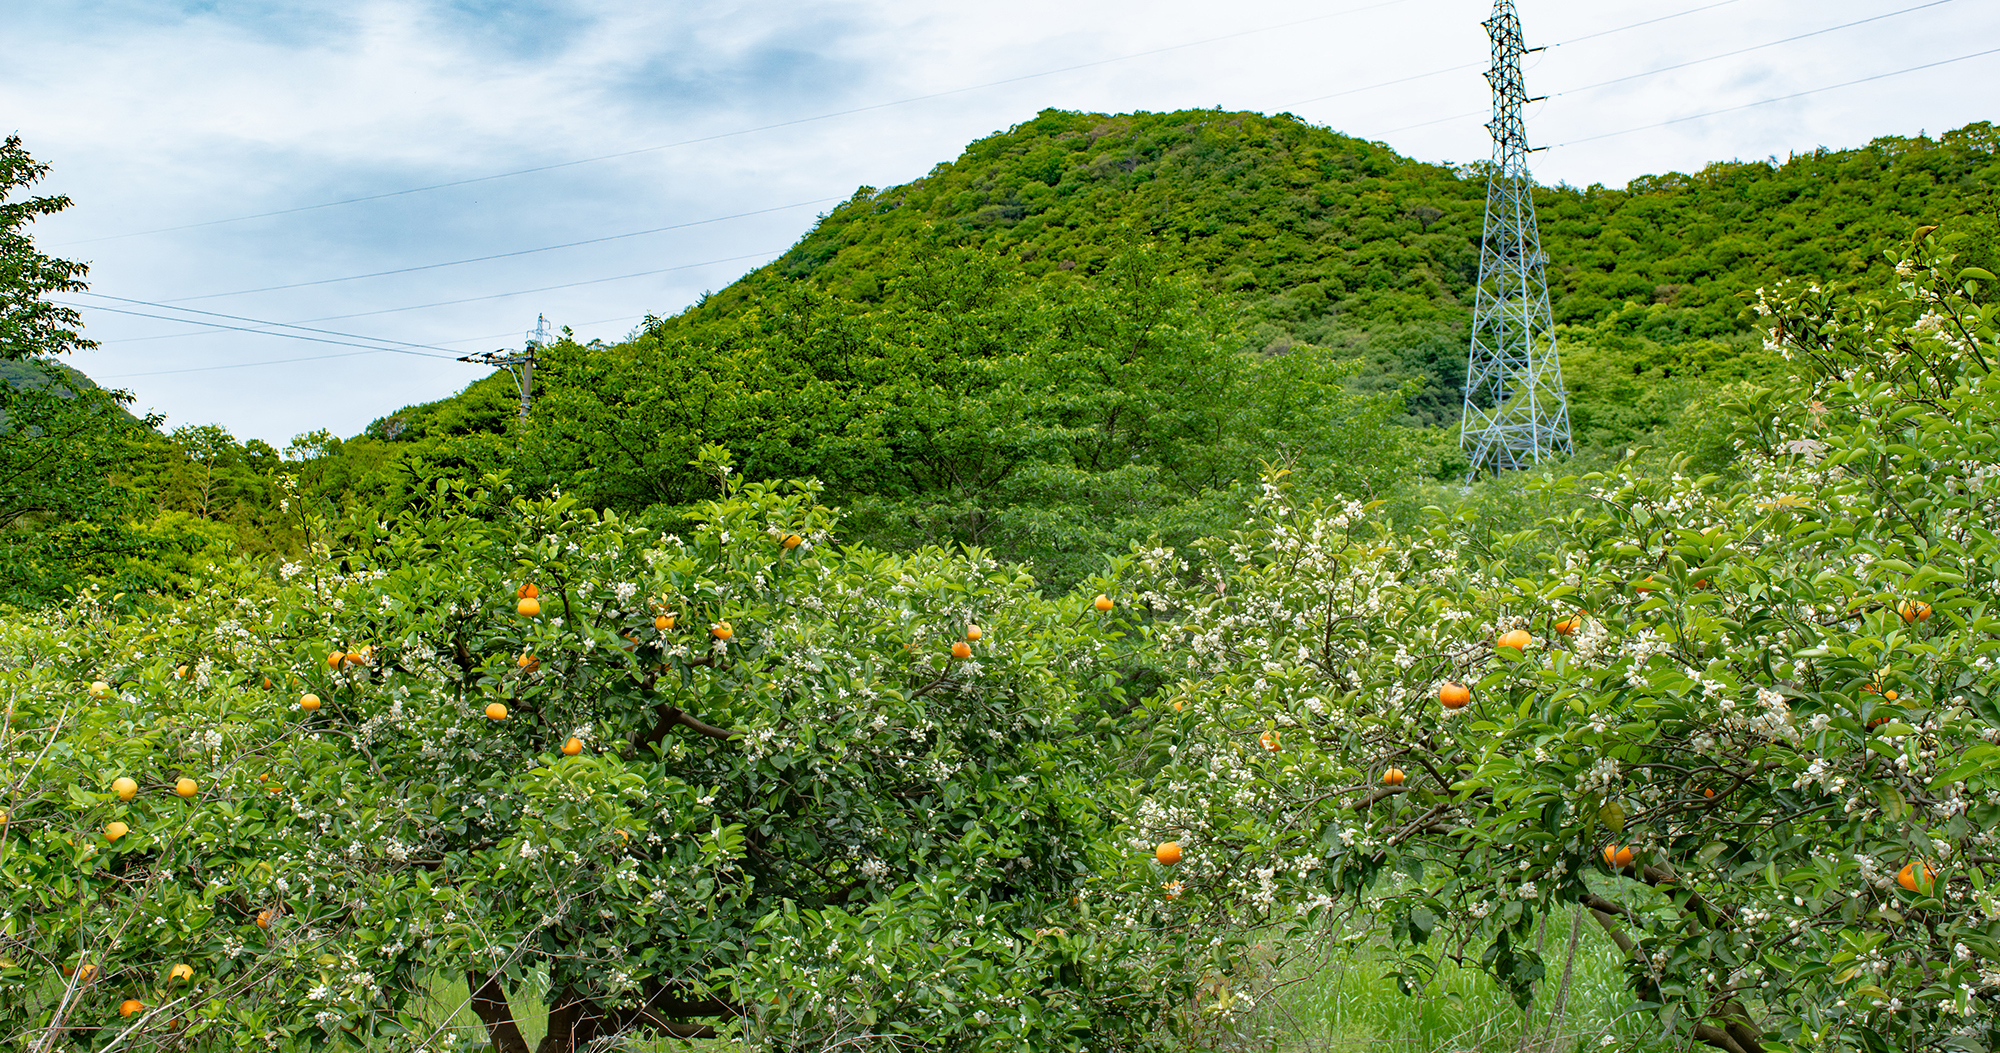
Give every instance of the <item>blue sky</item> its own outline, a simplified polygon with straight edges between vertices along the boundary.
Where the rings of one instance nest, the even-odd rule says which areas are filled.
[[[618,339],[646,313],[668,315],[781,251],[856,186],[900,184],[1045,107],[1115,111],[1206,106],[1288,112],[1429,161],[1486,157],[1486,0],[1244,0],[1227,5],[1165,0],[1018,0],[1005,6],[853,0],[682,3],[677,0],[346,0],[337,4],[244,0],[5,0],[10,61],[0,68],[0,125],[55,169],[40,190],[71,194],[75,208],[34,228],[46,250],[92,262],[90,306],[89,334],[104,344],[73,362],[178,424],[215,423],[277,445],[314,428],[347,435],[405,404],[450,395],[480,374],[448,355],[517,345],[540,313],[588,338]],[[1530,42],[1557,45],[1530,60],[1530,137],[1556,147],[1535,157],[1542,181],[1620,185],[1639,175],[1942,130],[1998,117],[1984,100],[2000,54],[1823,91],[1828,86],[2000,47],[2000,5],[1986,0],[1518,0]],[[422,353],[394,354],[189,324],[261,325],[145,305],[149,303],[330,330]],[[448,266],[432,265],[608,237],[591,244]]]

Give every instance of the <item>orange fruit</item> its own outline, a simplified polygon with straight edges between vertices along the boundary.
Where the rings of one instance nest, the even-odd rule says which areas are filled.
[[[136,999],[126,999],[120,1003],[118,1011],[121,1017],[129,1017],[145,1009],[143,1003]]]
[[[1564,636],[1573,635],[1581,625],[1582,611],[1575,614],[1555,622],[1553,628],[1556,633]]]
[[[253,923],[259,928],[268,929],[272,922],[275,913],[269,909],[264,909],[257,912]]]
[[[94,699],[103,700],[111,694],[111,686],[105,681],[95,681],[89,686],[88,693]]]
[[[121,776],[114,780],[112,787],[114,794],[122,801],[130,801],[136,796],[138,789],[136,782],[129,777]]]
[[[174,789],[176,794],[183,798],[191,798],[197,795],[199,789],[197,781],[189,777],[182,777],[176,780]]]
[[[1713,798],[1715,795],[1715,790],[1712,788],[1703,788],[1703,794],[1705,798]]]
[[[965,638],[970,641],[979,641],[983,636],[983,630],[976,624],[970,624],[965,631]]]
[[[1441,687],[1438,694],[1439,701],[1446,709],[1460,709],[1469,703],[1471,695],[1470,687],[1456,682],[1449,682]]]
[[[531,581],[520,586],[517,590],[517,599],[536,599],[539,595],[539,590],[536,584]]]
[[[1614,869],[1624,869],[1632,866],[1635,856],[1633,849],[1629,846],[1608,846],[1603,849],[1603,855],[1606,865]]]
[[[508,718],[508,710],[504,704],[498,702],[488,703],[483,713],[490,721],[501,721]]]
[[[579,739],[572,737],[565,742],[561,748],[561,752],[567,756],[576,756],[582,751],[583,746]]]
[[[1279,733],[1274,729],[1266,731],[1260,735],[1259,741],[1267,751],[1276,752],[1280,747]]]
[[[1155,858],[1159,864],[1171,866],[1181,861],[1182,857],[1182,850],[1178,842],[1163,842],[1157,847]]]
[[[364,652],[349,652],[344,655],[343,660],[345,664],[365,664],[369,659],[369,653]]]
[[[328,654],[326,659],[326,663],[330,669],[338,670],[346,656],[344,651],[336,650]]]
[[[1532,644],[1533,638],[1529,633],[1521,629],[1514,629],[1502,634],[1497,641],[1497,646],[1522,651]]]
[[[1163,883],[1163,897],[1169,900],[1177,899],[1182,891],[1182,883],[1178,881],[1170,881]]]
[[[189,677],[189,668],[186,664],[177,667],[175,674],[177,678],[185,679]]]
[[[1892,688],[1884,693],[1884,698],[1890,701],[1894,701],[1898,699],[1899,695],[1897,691]]]
[[[1635,591],[1643,594],[1657,591],[1662,587],[1650,576],[1633,583],[1633,587]]]
[[[531,596],[519,600],[517,604],[517,614],[526,617],[538,617],[541,611],[541,606],[537,598]]]
[[[959,659],[967,659],[971,657],[972,652],[969,644],[963,641],[953,642],[950,650],[953,657]]]
[[[715,639],[727,641],[733,637],[733,627],[726,621],[712,624],[710,632]]]
[[[1898,884],[1912,892],[1924,891],[1935,881],[1935,871],[1926,864],[1911,862],[1902,868],[1897,877]],[[1923,868],[1920,876],[1917,870],[1919,866]]]
[[[673,628],[675,619],[671,614],[663,614],[655,617],[653,623],[656,630],[665,631],[669,630]]]
[[[181,963],[173,966],[169,975],[170,982],[185,982],[191,980],[193,975],[193,969],[187,964]]]
[[[272,687],[272,680],[267,676],[263,678],[262,683],[263,688],[267,690]]]
[[[103,835],[107,841],[114,842],[127,835],[129,831],[127,824],[121,821],[112,821],[105,826]]]
[[[310,712],[317,711],[321,706],[321,701],[316,694],[306,693],[301,696],[298,704],[300,709]]]
[[[1092,602],[1094,609],[1100,612],[1107,612],[1113,609],[1114,604],[1105,594],[1098,594]]]
[[[530,653],[524,652],[517,659],[517,666],[526,671],[532,672],[539,668],[539,659]]]
[[[1897,607],[1899,615],[1905,623],[1911,623],[1926,620],[1931,616],[1932,608],[1928,603],[1920,601],[1905,601]]]
[[[779,541],[782,548],[789,551],[801,545],[802,539],[799,535],[787,533]]]
[[[1399,768],[1391,767],[1385,771],[1382,777],[1382,782],[1389,786],[1401,786],[1405,781],[1406,777],[1404,772]]]

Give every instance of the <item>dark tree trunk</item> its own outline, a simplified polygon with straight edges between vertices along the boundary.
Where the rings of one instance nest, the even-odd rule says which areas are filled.
[[[472,1009],[485,1025],[493,1050],[497,1053],[530,1053],[527,1043],[512,1015],[507,996],[497,974],[485,973],[478,970],[467,970],[467,981]]]

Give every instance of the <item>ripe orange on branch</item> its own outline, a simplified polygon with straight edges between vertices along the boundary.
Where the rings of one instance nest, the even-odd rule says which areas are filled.
[[[122,801],[130,801],[136,796],[138,789],[137,783],[129,777],[120,776],[112,782],[112,789],[115,795]]]
[[[541,606],[537,598],[531,596],[519,599],[517,605],[517,614],[524,617],[537,617],[541,612]]]
[[[130,832],[127,824],[121,821],[111,821],[104,829],[104,836],[107,841],[114,842],[125,836]]]
[[[715,639],[726,641],[733,637],[733,628],[729,622],[723,621],[712,625],[710,632]]]
[[[517,599],[536,599],[539,595],[539,590],[536,584],[531,581],[520,586],[517,590]]]
[[[1897,883],[1905,889],[1914,892],[1928,891],[1929,887],[1935,880],[1935,871],[1926,864],[1912,862],[1904,866],[1897,875]],[[1918,867],[1922,868],[1919,875]]]
[[[953,657],[957,659],[969,659],[972,653],[971,648],[965,641],[960,641],[952,643],[950,651]]]
[[[1107,612],[1113,609],[1113,601],[1103,594],[1098,594],[1092,602],[1094,609],[1100,612]]]
[[[508,709],[503,703],[493,702],[487,705],[484,710],[485,717],[493,721],[502,721],[508,719]]]
[[[1267,751],[1276,752],[1280,747],[1280,740],[1279,733],[1275,730],[1268,730],[1260,735],[1259,741]]]
[[[1554,631],[1560,635],[1567,636],[1572,635],[1580,628],[1583,612],[1580,611],[1572,615],[1557,621],[1553,625]]]
[[[1156,849],[1155,859],[1159,864],[1170,866],[1179,863],[1182,858],[1182,850],[1178,842],[1162,842]]]
[[[321,706],[321,701],[316,694],[307,693],[302,695],[298,704],[300,708],[308,712],[317,711]]]
[[[965,638],[969,641],[979,641],[983,636],[983,630],[976,624],[970,624],[965,631]]]
[[[1601,851],[1606,865],[1614,869],[1625,869],[1631,867],[1635,858],[1634,850],[1627,844],[1626,846],[1607,846]]]
[[[1528,632],[1522,629],[1514,629],[1501,634],[1495,643],[1499,647],[1522,651],[1533,643],[1533,638]]]
[[[656,616],[653,622],[655,629],[661,631],[667,631],[675,628],[676,616],[671,613],[661,614]]]
[[[182,798],[192,798],[198,793],[199,789],[197,781],[189,777],[180,777],[175,784],[175,793]]]
[[[1448,682],[1439,689],[1438,697],[1441,704],[1448,709],[1460,709],[1469,703],[1471,696],[1470,688],[1463,684],[1455,682]]]
[[[578,738],[572,737],[565,742],[561,748],[561,752],[567,756],[575,756],[581,753],[583,746],[581,742]]]
[[[143,1003],[136,999],[126,999],[120,1003],[118,1011],[121,1017],[129,1017],[145,1009]]]
[[[1382,782],[1389,786],[1401,786],[1405,781],[1406,777],[1404,772],[1399,768],[1391,767],[1386,770],[1382,777]]]
[[[783,549],[788,551],[796,548],[802,543],[802,539],[798,534],[788,533],[781,538],[779,542]]]

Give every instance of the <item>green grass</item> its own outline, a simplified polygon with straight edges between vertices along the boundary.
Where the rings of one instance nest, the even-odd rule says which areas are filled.
[[[1567,919],[1557,918],[1550,923],[1544,954],[1548,975],[1537,992],[1539,1003],[1527,1019],[1504,990],[1482,971],[1445,962],[1428,984],[1416,994],[1403,994],[1394,977],[1395,961],[1384,951],[1357,947],[1306,958],[1273,978],[1280,986],[1237,1027],[1228,1046],[1280,1053],[1454,1053],[1458,1051],[1558,1053],[1605,1048],[1628,1050],[1643,1045],[1651,1030],[1649,1017],[1618,1018],[1620,1010],[1631,1002],[1615,947],[1587,921],[1580,933],[1566,1011],[1553,1031],[1536,1043],[1523,1045],[1524,1024],[1537,1037],[1551,1025],[1547,1008],[1555,1002],[1569,929]],[[1604,1036],[1613,1036],[1610,1046],[1601,1045]]]

